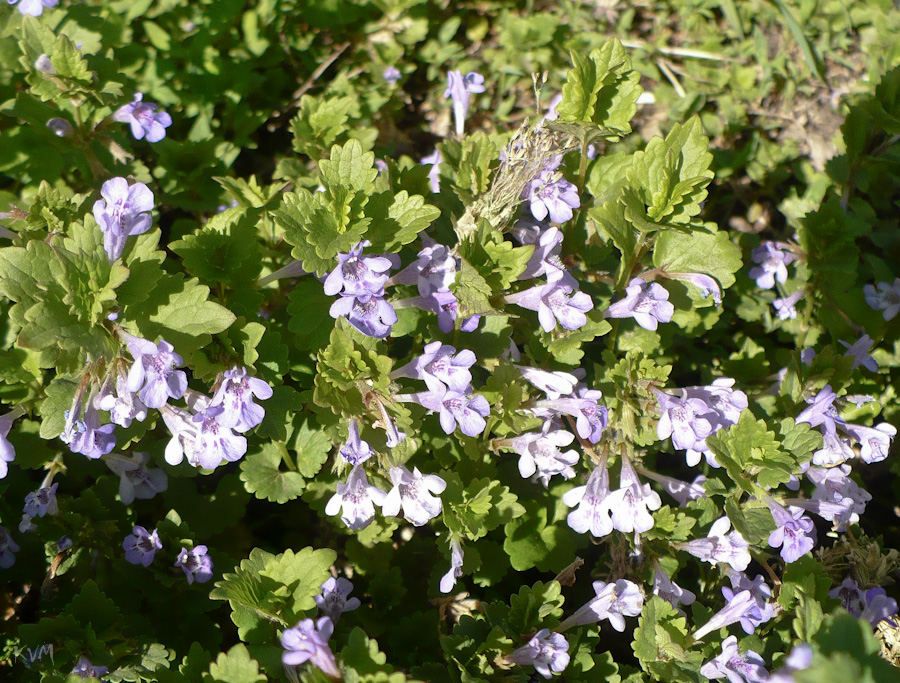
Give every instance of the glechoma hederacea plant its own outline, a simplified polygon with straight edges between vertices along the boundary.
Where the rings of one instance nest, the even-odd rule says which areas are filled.
[[[421,1],[223,3],[9,0],[0,35],[0,304],[4,313],[0,375],[0,567],[6,620],[1,674],[11,680],[456,682],[499,681],[900,681],[897,536],[896,390],[900,360],[900,201],[897,13],[887,1],[849,10],[833,1],[765,4],[674,0],[626,9],[613,3],[453,8]],[[796,63],[772,59],[771,41],[792,45]],[[792,115],[765,116],[779,101]]]

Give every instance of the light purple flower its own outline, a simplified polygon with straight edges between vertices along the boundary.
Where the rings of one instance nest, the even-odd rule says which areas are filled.
[[[674,306],[668,300],[669,294],[667,290],[657,283],[647,284],[642,278],[633,278],[626,289],[626,297],[610,306],[604,313],[604,317],[619,318],[633,317],[638,325],[648,330],[656,330],[659,322],[665,323],[670,322],[674,313]]]
[[[59,554],[73,547],[74,543],[72,539],[68,536],[64,535],[56,543]]]
[[[415,526],[421,526],[441,514],[442,507],[441,499],[437,496],[446,489],[446,483],[441,477],[434,475],[423,475],[416,466],[411,473],[404,465],[389,468],[389,473],[393,486],[386,496],[382,505],[382,512],[386,517],[399,516],[402,507],[404,517]]]
[[[881,423],[872,428],[864,426],[843,423],[839,423],[840,428],[848,434],[860,444],[860,456],[863,461],[870,464],[884,460],[887,456],[893,439],[897,433],[897,429],[889,423]]]
[[[149,212],[154,208],[154,195],[147,185],[137,182],[129,184],[126,178],[118,177],[106,181],[101,188],[101,198],[93,204],[93,215],[104,236],[104,249],[110,262],[116,261],[122,254],[128,237],[146,233],[152,226],[152,218]]]
[[[314,622],[311,618],[304,619],[293,628],[285,630],[281,636],[281,644],[285,651],[282,655],[282,663],[287,666],[298,666],[308,661],[318,668],[327,678],[341,681],[343,677],[328,643],[334,628],[332,621],[328,616],[323,616]]]
[[[812,665],[813,653],[812,649],[807,643],[800,643],[794,647],[789,655],[784,662],[784,666],[776,671],[767,679],[766,683],[796,683],[793,673],[807,669]]]
[[[559,371],[548,371],[537,368],[516,365],[516,368],[525,379],[531,384],[547,394],[548,398],[552,400],[573,394],[579,380],[576,376],[570,373]]]
[[[888,619],[898,613],[898,605],[894,599],[887,597],[883,588],[871,588],[864,593],[852,577],[847,577],[840,586],[829,591],[829,595],[833,598],[840,599],[842,607],[856,617],[865,619],[874,626],[884,619]]]
[[[77,414],[66,410],[66,426],[59,439],[68,444],[70,449],[74,453],[81,453],[92,459],[96,459],[112,451],[116,443],[116,438],[113,432],[115,428],[114,424],[101,425],[99,414],[90,401],[85,409],[83,421],[77,419]]]
[[[141,140],[146,136],[147,141],[153,143],[158,142],[166,136],[166,128],[172,125],[171,116],[165,112],[158,112],[158,105],[151,103],[143,103],[143,93],[136,93],[132,102],[122,106],[113,115],[113,120],[130,124],[132,134],[136,140]]]
[[[375,505],[382,506],[387,493],[377,487],[369,484],[365,471],[361,466],[355,466],[351,471],[346,483],[338,483],[336,492],[329,501],[325,509],[326,515],[333,516],[340,513],[342,521],[352,530],[360,530],[365,528],[373,521],[375,514]]]
[[[434,292],[447,292],[454,281],[457,270],[457,260],[448,247],[435,242],[426,235],[421,235],[423,248],[418,252],[418,259],[389,279],[386,284],[416,284],[420,295],[424,297],[430,296]]]
[[[141,422],[147,417],[147,408],[140,399],[128,387],[127,375],[117,373],[115,377],[116,389],[114,394],[111,387],[111,377],[106,380],[100,391],[94,399],[94,404],[97,409],[109,412],[111,421],[115,424],[128,428],[134,419]]]
[[[731,624],[741,621],[743,626],[745,620],[751,629],[746,632],[752,633],[754,629],[753,620],[748,619],[748,613],[759,610],[757,603],[749,590],[745,590],[735,593],[726,588],[730,594],[726,594],[727,603],[724,608],[711,617],[709,621],[697,630],[693,635],[694,639],[699,640],[709,633],[720,629]]]
[[[383,297],[385,284],[388,279],[387,271],[393,266],[389,258],[382,256],[362,256],[362,250],[371,244],[367,241],[358,242],[347,254],[337,254],[338,265],[325,279],[323,289],[324,293],[330,296],[337,295],[356,297],[366,297],[370,296]]]
[[[221,426],[230,428],[239,433],[243,433],[259,425],[265,417],[265,410],[253,401],[254,397],[260,400],[266,400],[272,397],[274,391],[267,383],[260,379],[253,377],[248,377],[246,369],[236,367],[225,371],[223,380],[212,399],[210,406],[222,405],[225,409],[218,419]]]
[[[213,563],[211,558],[207,554],[207,546],[203,545],[199,545],[188,551],[186,547],[182,547],[178,557],[174,566],[181,567],[185,574],[190,585],[196,580],[199,583],[204,583],[210,580],[213,575]]]
[[[859,516],[865,512],[866,505],[871,499],[871,495],[856,484],[850,477],[851,469],[847,464],[828,468],[810,467],[805,475],[816,487],[811,499],[789,499],[785,503],[815,513],[825,519],[834,522],[836,531],[845,531],[849,525],[859,521]]]
[[[790,512],[771,498],[765,501],[770,509],[777,528],[770,534],[768,542],[771,547],[781,547],[781,556],[787,564],[797,560],[815,547],[815,535],[813,521],[803,515],[803,510],[798,508]]]
[[[632,582],[624,579],[620,579],[613,583],[606,583],[602,581],[592,582],[596,597],[591,600],[562,622],[556,631],[561,632],[575,626],[584,625],[598,622],[604,619],[608,619],[612,627],[619,632],[625,631],[625,623],[624,616],[639,616],[643,606],[643,594],[639,586]]]
[[[224,406],[220,405],[214,406],[210,404],[207,408],[193,416],[192,420],[197,426],[195,448],[197,459],[197,464],[204,469],[214,469],[224,461],[233,462],[238,460],[247,452],[247,442],[245,437],[234,434],[230,428],[222,424],[220,420],[225,411]]]
[[[878,365],[872,356],[868,353],[874,344],[874,340],[864,333],[853,345],[840,339],[840,343],[848,350],[844,354],[854,357],[854,362],[852,369],[862,366],[874,373],[878,371]]]
[[[64,118],[54,117],[47,121],[46,125],[53,133],[59,137],[69,137],[74,133],[74,129],[70,122]]]
[[[490,412],[490,407],[486,399],[479,395],[466,395],[458,391],[440,388],[438,391],[422,392],[416,394],[395,396],[396,400],[416,402],[434,412],[438,412],[441,426],[446,434],[452,434],[458,423],[461,431],[468,436],[480,436],[486,427],[486,418]]]
[[[573,218],[573,209],[580,208],[580,201],[576,187],[556,171],[545,169],[527,186],[524,195],[529,200],[531,213],[538,220],[543,220],[549,216],[551,221],[557,223],[563,223]]]
[[[384,298],[372,295],[361,295],[359,296],[342,296],[332,304],[329,313],[333,318],[345,317],[348,322],[361,333],[372,338],[386,338],[390,333],[392,325],[397,322],[397,316],[392,306]]]
[[[440,192],[440,163],[443,161],[440,153],[436,148],[433,153],[430,155],[423,157],[420,162],[423,165],[432,165],[428,175],[429,177],[430,188],[433,193],[437,193]]]
[[[451,557],[451,565],[449,570],[442,578],[440,582],[440,591],[443,593],[449,593],[455,585],[458,578],[462,576],[462,570],[464,558],[464,554],[460,544],[457,538],[451,537],[450,543]]]
[[[738,649],[736,636],[730,636],[722,642],[722,653],[701,667],[700,674],[709,679],[719,679],[727,676],[729,683],[767,683],[768,673],[764,666],[764,660],[756,652],[749,650],[743,653]]]
[[[44,8],[51,8],[57,6],[59,0],[7,0],[10,5],[18,3],[17,8],[22,15],[41,16],[43,12]]]
[[[159,409],[166,403],[168,398],[178,399],[183,397],[187,389],[187,378],[185,373],[174,369],[183,365],[183,358],[174,351],[174,347],[161,338],[158,345],[144,339],[128,335],[127,340],[128,349],[135,360],[128,374],[127,389],[136,393],[147,408]]]
[[[883,310],[884,321],[889,321],[895,317],[900,311],[900,278],[896,278],[893,284],[886,282],[881,282],[877,283],[877,288],[871,285],[865,285],[863,288],[865,299],[869,306],[876,310]]]
[[[374,453],[368,443],[361,439],[357,422],[354,418],[351,418],[348,430],[348,438],[347,442],[340,450],[341,456],[349,463],[354,466],[361,464],[370,458]]]
[[[813,453],[812,461],[814,465],[828,467],[840,464],[854,457],[854,453],[848,440],[841,437],[835,433],[830,433],[826,432],[823,436],[823,447]]]
[[[81,656],[75,666],[70,673],[70,675],[78,675],[84,680],[91,678],[98,678],[107,674],[109,671],[108,667],[104,666],[94,666],[85,656]]]
[[[558,322],[565,330],[574,330],[583,327],[587,322],[586,312],[593,309],[593,302],[588,294],[577,291],[570,285],[559,279],[555,280],[550,279],[546,285],[539,285],[526,290],[505,296],[507,302],[531,310],[537,311],[540,324],[545,332],[553,332]]]
[[[342,613],[355,610],[361,605],[360,600],[356,597],[348,598],[353,589],[353,583],[342,577],[337,578],[329,577],[321,586],[321,594],[314,597],[317,606],[323,611],[324,615],[329,617],[333,623],[337,622]]]
[[[391,84],[394,84],[400,79],[402,75],[398,68],[393,65],[388,65],[384,70],[382,75],[385,81]]]
[[[773,305],[777,312],[778,318],[782,320],[795,319],[797,315],[796,305],[805,293],[804,290],[799,290],[783,298],[778,298],[773,301]]]
[[[609,487],[609,476],[605,463],[601,463],[592,472],[585,486],[576,487],[563,494],[563,502],[569,507],[577,507],[567,515],[567,525],[578,533],[585,533],[590,532],[595,538],[601,538],[611,533],[613,529],[610,509],[607,500],[610,492]]]
[[[799,414],[794,422],[808,424],[812,427],[823,425],[825,433],[834,434],[837,422],[842,422],[833,404],[837,397],[830,385],[826,384],[815,397],[806,400],[809,406]]]
[[[15,553],[19,551],[20,547],[12,538],[5,527],[0,526],[0,568],[6,569],[12,567],[15,562]]]
[[[24,409],[17,407],[0,417],[0,479],[6,478],[8,471],[8,464],[14,460],[15,456],[15,449],[7,437],[11,429],[14,420],[24,414]]]
[[[660,483],[668,494],[672,496],[679,504],[682,507],[686,506],[689,501],[696,500],[707,497],[705,491],[704,484],[707,478],[703,475],[698,475],[692,482],[688,482],[663,475],[647,470],[643,470],[644,476]]]
[[[455,347],[436,341],[426,345],[421,356],[415,360],[391,373],[391,379],[406,377],[423,380],[431,392],[441,392],[444,388],[467,394],[471,389],[470,383],[472,377],[469,369],[477,360],[473,352],[465,349],[457,353]]]
[[[56,492],[59,483],[55,483],[51,486],[41,488],[36,491],[28,493],[25,498],[25,503],[23,511],[29,518],[42,517],[48,514],[54,515],[59,512],[58,504],[56,498]]]
[[[537,277],[541,275],[546,275],[553,280],[560,279],[560,275],[565,278],[564,283],[577,287],[577,282],[568,273],[565,266],[560,257],[561,247],[563,239],[562,231],[555,227],[550,227],[539,232],[539,237],[533,242],[534,251],[528,262],[524,271],[519,275],[518,279],[523,280]]]
[[[786,266],[795,260],[794,253],[783,249],[788,245],[769,241],[763,243],[752,252],[752,260],[758,265],[750,270],[749,277],[755,279],[758,286],[765,289],[772,289],[775,285],[775,280],[782,284],[786,282],[788,274]]]
[[[660,439],[665,439],[671,436],[673,446],[679,450],[706,451],[705,438],[713,432],[711,409],[701,398],[691,398],[686,390],[682,389],[680,399],[660,391],[655,392],[658,403],[662,412],[657,427],[657,434]]]
[[[539,674],[548,679],[552,677],[553,673],[561,673],[568,666],[570,659],[568,652],[569,645],[565,637],[558,633],[551,633],[548,628],[538,630],[527,644],[514,651],[505,657],[507,662],[518,665],[532,665]]]
[[[711,527],[706,538],[696,539],[676,545],[680,548],[703,561],[716,565],[720,563],[727,564],[736,571],[745,571],[749,565],[752,559],[748,550],[749,545],[739,532],[735,531],[728,532],[732,525],[727,517],[721,517]]]
[[[654,524],[654,520],[649,511],[659,509],[662,504],[659,495],[651,489],[649,484],[641,484],[637,474],[627,457],[623,455],[622,460],[620,479],[620,488],[611,492],[605,502],[611,512],[613,527],[623,533],[643,533],[650,530]]]
[[[668,602],[677,609],[681,605],[687,606],[696,601],[696,595],[691,591],[683,588],[676,584],[657,563],[655,566],[652,593],[660,597]]]
[[[110,470],[120,478],[119,495],[123,504],[129,505],[136,499],[147,500],[168,489],[168,478],[166,472],[159,468],[147,468],[150,458],[149,453],[135,453],[132,458],[117,454],[109,453],[103,458]]]
[[[582,387],[575,397],[569,397],[537,401],[535,407],[539,410],[549,409],[553,411],[569,415],[576,418],[576,431],[579,437],[595,444],[599,441],[608,422],[608,409],[599,403],[603,392]]]
[[[484,77],[475,72],[470,72],[464,78],[459,70],[447,71],[448,81],[448,86],[443,97],[452,99],[456,134],[462,137],[464,130],[464,125],[469,107],[470,94],[479,93],[485,92]]]
[[[567,431],[558,428],[559,424],[552,420],[546,420],[540,433],[527,433],[509,440],[507,445],[520,455],[518,466],[520,474],[523,478],[533,477],[532,481],[539,481],[546,489],[552,476],[559,475],[566,480],[573,478],[575,474],[573,467],[581,458],[574,449],[563,452],[561,448],[568,446],[574,441],[574,435]]]
[[[125,552],[125,560],[132,564],[147,567],[151,564],[157,551],[163,547],[155,528],[152,533],[142,526],[134,525],[132,534],[126,537],[123,542],[122,547]],[[193,579],[188,574],[189,582]],[[182,553],[186,552],[183,548]]]

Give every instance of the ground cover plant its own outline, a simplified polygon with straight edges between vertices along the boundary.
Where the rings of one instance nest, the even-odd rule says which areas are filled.
[[[3,628],[0,675],[20,681],[323,681],[376,682],[629,681],[830,682],[900,680],[897,427],[900,366],[900,15],[891,2],[677,0],[625,3],[382,0],[140,1],[12,0],[0,10],[0,567]]]

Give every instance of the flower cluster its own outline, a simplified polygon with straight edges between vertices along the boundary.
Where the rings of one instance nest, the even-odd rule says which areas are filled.
[[[390,335],[391,327],[398,320],[395,311],[385,298],[385,286],[389,277],[387,272],[393,265],[390,258],[383,256],[362,256],[363,248],[370,245],[369,241],[363,241],[354,246],[348,254],[337,254],[339,264],[324,280],[324,292],[331,296],[340,295],[332,305],[329,312],[333,318],[344,317],[353,327],[366,336],[377,338],[384,338]]]

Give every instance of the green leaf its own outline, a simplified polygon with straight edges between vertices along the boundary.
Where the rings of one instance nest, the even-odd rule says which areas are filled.
[[[269,442],[261,446],[261,450],[247,455],[241,460],[240,471],[240,478],[244,482],[246,490],[258,498],[281,504],[299,497],[305,487],[305,479],[295,471],[283,471],[281,467],[283,460],[289,456],[285,445],[280,442]]]
[[[229,220],[211,220],[199,231],[185,235],[181,240],[170,243],[169,248],[183,258],[183,265],[188,272],[207,285],[215,287],[222,282],[234,288],[243,288],[256,279],[261,271],[262,251],[257,237],[258,212],[229,212]]]
[[[552,630],[559,625],[559,620],[563,613],[564,598],[562,597],[560,584],[556,581],[551,581],[547,583],[539,582],[530,587],[524,586],[510,598],[510,608],[507,616],[509,629],[512,633],[524,636],[542,628],[548,628]]]
[[[393,253],[399,251],[401,247],[414,241],[418,235],[440,216],[440,211],[435,207],[426,203],[421,195],[409,195],[404,189],[395,195],[390,192],[381,193],[370,200],[366,208],[366,215],[373,220],[365,235],[371,243],[371,253]]]
[[[243,643],[237,643],[226,653],[220,653],[215,662],[210,664],[209,673],[204,675],[203,679],[204,683],[260,683],[268,680],[266,676],[259,672],[259,663],[251,657],[249,652]]]
[[[295,152],[318,158],[324,154],[337,139],[348,132],[348,113],[354,109],[355,102],[353,97],[320,98],[306,94],[301,97],[298,112],[291,122],[291,131],[294,137],[292,145]]]
[[[556,361],[571,366],[579,366],[584,355],[584,345],[605,334],[612,330],[609,322],[602,318],[602,313],[595,310],[587,314],[588,319],[586,324],[577,330],[565,330],[558,326],[552,333],[541,332],[541,341],[551,353]]]
[[[692,641],[689,635],[685,617],[661,597],[653,595],[644,604],[634,636],[632,647],[644,671],[653,672],[652,663],[672,661],[699,664],[702,656],[699,652],[689,652]]]
[[[71,409],[77,387],[77,383],[67,379],[55,377],[45,390],[46,398],[41,402],[39,410],[42,418],[40,433],[41,438],[50,440],[58,436],[63,432],[65,425],[65,412]]]
[[[497,163],[498,150],[495,144],[484,132],[479,131],[461,140],[448,140],[440,144],[438,148],[442,156],[441,169],[447,168],[451,170],[450,176],[454,190],[463,202],[467,203],[487,192],[490,187],[492,172]]]
[[[320,471],[333,447],[331,440],[327,437],[323,431],[309,428],[313,420],[306,420],[296,432],[293,439],[293,447],[296,451],[296,461],[297,467],[302,476],[308,479],[313,478]]]
[[[331,148],[329,160],[324,160],[319,164],[322,181],[327,191],[334,192],[336,187],[352,192],[359,192],[367,195],[372,193],[377,172],[374,166],[374,154],[370,152],[364,152],[359,140],[351,139],[343,147],[336,145]]]
[[[321,549],[317,550],[307,547],[296,553],[290,550],[268,560],[260,574],[286,586],[291,595],[291,609],[295,613],[317,609],[313,598],[321,593],[321,584],[330,576],[329,569],[338,556],[332,549]]]
[[[631,59],[618,39],[611,39],[585,57],[574,51],[570,53],[574,67],[567,72],[567,84],[563,86],[563,100],[557,108],[561,121],[591,124],[624,134],[631,133],[630,122],[636,112],[636,102],[642,90],[639,84],[640,74],[632,70]]]
[[[68,81],[74,81],[73,85],[92,86],[92,73],[89,69],[87,62],[71,40],[66,35],[59,35],[50,56],[50,60],[58,78]]]
[[[725,510],[734,527],[750,545],[765,545],[770,534],[775,530],[776,526],[771,512],[765,502],[758,500],[749,500],[739,505],[732,498],[728,498],[725,503]]]
[[[699,233],[685,234],[673,231],[666,231],[658,236],[653,253],[653,265],[672,273],[703,273],[714,277],[724,290],[731,286],[735,281],[734,274],[742,268],[741,250],[731,242],[729,235],[725,232],[710,234]]]
[[[560,571],[574,561],[576,542],[576,534],[563,522],[570,509],[559,499],[555,499],[549,507],[532,502],[528,515],[524,515],[506,525],[504,529],[506,537],[503,546],[505,552],[509,555],[511,566],[517,571],[523,571],[536,567],[541,571]]]

